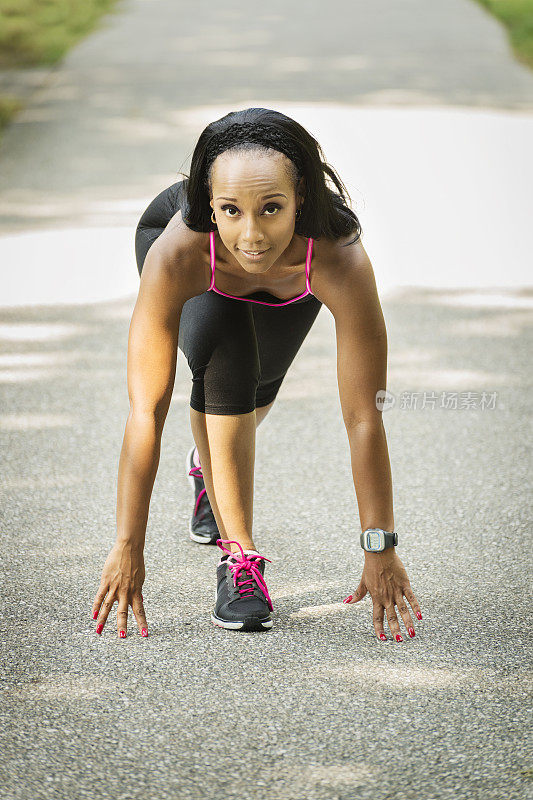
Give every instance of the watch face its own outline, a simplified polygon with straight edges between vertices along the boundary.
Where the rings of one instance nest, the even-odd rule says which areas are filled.
[[[381,538],[382,538],[380,533],[376,531],[372,532],[367,532],[367,547],[372,550],[380,550],[382,545]]]

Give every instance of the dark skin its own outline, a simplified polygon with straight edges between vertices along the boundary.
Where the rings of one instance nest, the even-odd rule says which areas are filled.
[[[180,314],[186,300],[207,291],[211,279],[209,235],[188,230],[178,211],[150,249],[143,268],[140,287],[130,327],[128,347],[128,385],[130,408],[119,465],[117,500],[117,540],[107,558],[93,606],[93,617],[98,619],[97,633],[101,631],[114,604],[118,600],[117,625],[119,636],[126,636],[128,610],[131,606],[140,630],[147,636],[147,621],[141,593],[145,575],[143,552],[151,493],[158,466],[161,436],[174,384]],[[324,238],[315,242],[310,272],[311,290],[334,315],[337,345],[337,373],[342,414],[350,444],[352,469],[362,531],[372,526],[394,531],[391,470],[381,412],[375,405],[376,391],[386,389],[387,336],[371,263],[361,242],[342,247],[353,239],[351,235],[335,242]],[[307,239],[295,233],[295,213],[304,201],[304,182],[295,185],[286,157],[279,152],[229,153],[220,154],[213,164],[210,202],[218,225],[215,237],[217,289],[239,297],[255,291],[267,291],[284,301],[304,292]],[[373,626],[378,639],[384,639],[384,615],[394,639],[402,641],[396,607],[411,637],[416,634],[406,599],[419,620],[422,612],[395,547],[380,553],[366,553],[360,584],[344,603],[356,603],[369,593],[373,604]],[[255,548],[250,532],[232,536],[244,546]],[[242,250],[266,250],[260,260],[247,260]],[[211,415],[211,424],[225,424],[225,418]]]

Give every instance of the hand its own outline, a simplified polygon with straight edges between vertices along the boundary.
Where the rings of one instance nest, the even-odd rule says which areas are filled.
[[[418,619],[422,619],[420,607],[410,585],[406,571],[393,546],[380,553],[370,553],[365,551],[365,561],[361,581],[354,594],[344,599],[344,604],[353,604],[363,599],[369,591],[373,602],[373,621],[376,634],[380,640],[387,640],[383,629],[385,609],[390,630],[396,641],[403,641],[398,620],[395,611],[396,604],[411,638],[415,636],[414,625],[404,598],[408,600]]]
[[[96,633],[101,633],[114,603],[118,600],[117,622],[118,634],[120,638],[125,638],[127,634],[128,609],[130,604],[143,637],[148,636],[146,619],[141,591],[145,577],[145,571],[143,549],[129,543],[121,543],[117,542],[109,553],[103,568],[100,585],[94,600],[92,609],[93,619],[98,619]]]

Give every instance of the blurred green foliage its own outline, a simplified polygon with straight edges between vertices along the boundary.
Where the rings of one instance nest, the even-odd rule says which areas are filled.
[[[516,59],[533,68],[533,0],[477,0],[482,6],[486,8],[505,25],[508,30],[511,43]]]
[[[17,113],[21,108],[22,106],[20,102],[17,98],[4,96],[0,96],[0,130],[7,124],[13,115]]]
[[[0,0],[0,69],[35,67],[45,65],[51,66],[59,62],[68,50],[95,27],[100,17],[111,10],[118,0]],[[0,96],[0,132],[24,105],[14,97]]]
[[[102,14],[110,10],[117,0],[0,0],[0,68],[19,66],[53,65],[59,61],[71,46],[91,30]]]

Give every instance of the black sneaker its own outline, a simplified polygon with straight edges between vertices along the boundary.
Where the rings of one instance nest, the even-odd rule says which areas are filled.
[[[218,540],[217,545],[227,554],[222,556],[217,567],[217,587],[215,595],[215,607],[210,619],[215,625],[229,629],[245,631],[260,631],[271,628],[273,623],[269,612],[274,609],[263,577],[265,562],[270,560],[258,554],[250,552],[245,553],[239,543],[230,540]],[[232,553],[222,545],[230,543],[238,543],[241,554]]]
[[[186,468],[188,475],[188,479],[194,491],[195,501],[194,509],[189,524],[190,539],[201,544],[215,544],[220,537],[218,528],[207,494],[201,468],[194,465],[193,456],[196,447],[194,445],[187,454],[186,463]]]

